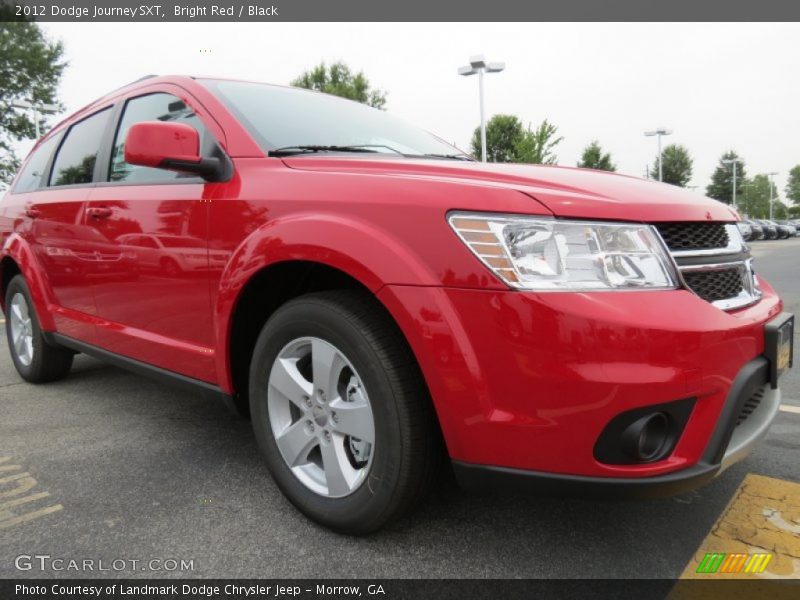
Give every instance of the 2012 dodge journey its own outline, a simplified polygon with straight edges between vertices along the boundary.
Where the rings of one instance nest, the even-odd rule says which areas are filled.
[[[250,417],[269,470],[285,495],[307,516],[342,532],[367,533],[404,514],[423,496],[447,461],[465,487],[525,486],[568,493],[642,497],[676,493],[707,481],[745,455],[768,428],[780,405],[779,376],[791,365],[793,320],[770,285],[757,275],[732,208],[672,186],[619,175],[571,168],[479,163],[434,136],[363,104],[304,90],[230,80],[159,77],[141,80],[92,103],[53,129],[34,148],[0,206],[0,280],[10,354],[21,377],[38,384],[67,376],[77,351],[220,398]]]

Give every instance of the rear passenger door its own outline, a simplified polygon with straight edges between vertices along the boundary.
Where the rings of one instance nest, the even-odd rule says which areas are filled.
[[[208,204],[204,200],[205,182],[200,178],[165,170],[131,165],[124,161],[125,140],[131,125],[148,121],[174,121],[190,125],[200,132],[201,148],[214,141],[188,97],[164,91],[154,91],[128,98],[123,104],[102,180],[90,194],[86,222],[100,236],[109,240],[123,258],[124,268],[137,276],[135,280],[97,277],[92,281],[100,324],[97,328],[98,344],[112,352],[195,378],[213,382],[216,378],[213,348],[213,333],[210,303],[207,239]]]
[[[28,239],[57,305],[53,313],[57,330],[62,334],[90,343],[94,343],[94,316],[96,312],[90,278],[103,251],[108,249],[108,241],[97,237],[95,232],[84,225],[84,213],[89,192],[93,183],[95,167],[102,141],[110,122],[112,109],[107,107],[73,124],[63,136],[52,138],[44,143],[58,146],[54,158],[50,161],[37,189],[25,195],[24,223],[21,229],[27,233]],[[31,183],[22,174],[14,192]]]

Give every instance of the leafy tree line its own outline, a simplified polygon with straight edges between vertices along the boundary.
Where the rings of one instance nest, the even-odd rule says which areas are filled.
[[[0,181],[10,183],[20,164],[20,159],[15,150],[15,145],[20,141],[34,139],[36,128],[31,110],[13,107],[16,102],[32,102],[36,104],[59,104],[57,89],[67,62],[63,61],[63,47],[61,43],[48,40],[36,23],[0,21]],[[47,126],[40,118],[41,131],[46,131]]]
[[[383,109],[386,102],[386,92],[372,88],[369,81],[363,72],[354,73],[345,63],[339,61],[328,66],[323,62],[303,73],[291,82],[292,86],[310,89],[342,97],[366,104],[376,108]]]
[[[555,152],[556,146],[564,139],[557,134],[558,128],[546,120],[533,130],[529,124],[526,128],[518,117],[511,115],[499,114],[492,117],[486,125],[487,153],[487,161],[492,162],[528,163],[535,164],[556,164],[557,158]],[[471,148],[473,155],[481,156],[481,144],[480,127],[476,127],[472,137]]]
[[[48,40],[36,23],[0,21],[0,182],[10,182],[21,163],[13,148],[19,141],[35,138],[35,127],[30,110],[14,108],[13,103],[21,101],[58,105],[57,88],[67,63],[63,59],[63,47],[60,42]],[[800,216],[800,163],[790,171],[785,195],[791,206],[779,201],[777,188],[765,174],[748,177],[744,160],[731,149],[722,155],[705,191],[708,196],[729,204],[733,204],[733,169],[730,161],[736,161],[736,204],[744,213],[754,217],[768,216],[770,192],[775,200],[774,215],[778,219],[788,215]],[[496,114],[486,124],[487,160],[493,162],[557,165],[557,148],[564,138],[558,132],[558,127],[546,119],[533,129],[530,123],[526,126],[516,115]],[[347,98],[382,110],[386,106],[387,92],[373,87],[363,71],[355,72],[345,63],[340,61],[329,64],[323,62],[300,74],[290,84]],[[693,176],[693,160],[687,148],[677,144],[670,144],[652,161],[649,176],[655,179],[659,177],[659,158],[664,182],[685,188]],[[598,140],[592,140],[583,151],[577,167],[614,172],[617,168],[610,153],[603,148]],[[481,154],[480,127],[474,130],[470,149],[475,157]],[[47,123],[40,122],[42,131],[46,131]]]
[[[767,174],[757,174],[752,177],[748,176],[745,161],[733,149],[722,154],[706,189],[706,195],[728,204],[733,204],[733,191],[734,171],[732,161],[736,162],[736,206],[740,212],[752,218],[768,218],[770,214],[770,198],[772,198],[772,218],[781,219],[800,217],[800,164],[790,170],[788,182],[784,192],[789,204],[782,201],[777,187]]]

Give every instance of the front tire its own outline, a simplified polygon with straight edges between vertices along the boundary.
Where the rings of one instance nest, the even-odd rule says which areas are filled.
[[[257,341],[250,368],[250,408],[256,437],[275,481],[286,496],[299,510],[319,523],[343,533],[365,534],[376,530],[410,510],[429,490],[440,455],[439,432],[425,385],[415,359],[396,324],[374,298],[364,293],[349,290],[308,294],[286,303],[267,321]]]
[[[12,360],[17,371],[24,380],[33,383],[43,383],[61,379],[69,373],[74,357],[74,353],[66,349],[50,345],[44,338],[28,288],[22,276],[17,274],[9,283],[5,292],[6,335]]]

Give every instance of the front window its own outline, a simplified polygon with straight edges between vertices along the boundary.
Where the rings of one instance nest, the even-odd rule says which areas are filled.
[[[278,154],[279,149],[297,150],[299,155],[303,149],[342,149],[346,151],[372,152],[397,156],[468,158],[463,152],[432,135],[382,111],[353,101],[306,90],[254,83],[219,80],[202,80],[203,84],[212,90],[250,132],[266,153]]]
[[[178,122],[190,125],[197,130],[200,135],[202,148],[206,130],[192,109],[181,99],[166,93],[155,93],[134,98],[127,102],[118,129],[113,147],[108,180],[114,182],[158,183],[187,177],[187,175],[172,171],[128,164],[124,158],[124,145],[130,128],[133,124],[149,121]]]

